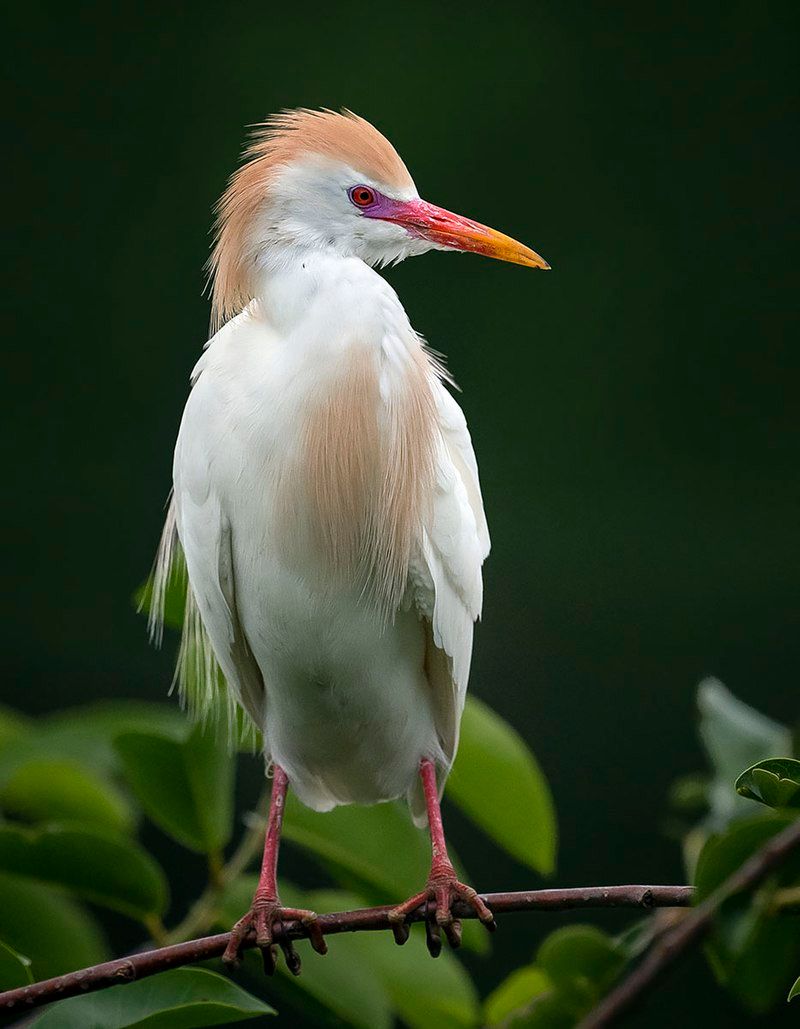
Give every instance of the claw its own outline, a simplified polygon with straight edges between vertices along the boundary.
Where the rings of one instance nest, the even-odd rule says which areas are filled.
[[[281,941],[280,945],[284,955],[287,967],[293,976],[298,976],[301,971],[302,963],[300,957],[295,949],[291,940],[286,939]]]
[[[310,942],[313,949],[320,955],[325,955],[328,950],[327,944],[318,920],[317,915],[313,912],[306,912],[300,920],[306,930]]]
[[[430,901],[427,908],[427,916],[425,920],[426,940],[426,944],[431,957],[436,958],[440,955],[442,949],[441,932],[440,927],[434,915],[434,905]]]
[[[224,963],[234,968],[239,965],[241,952],[244,942],[252,931],[255,935],[255,943],[261,951],[265,975],[274,975],[277,963],[278,948],[273,941],[276,925],[282,932],[285,922],[297,921],[304,927],[312,947],[319,954],[327,953],[327,945],[316,914],[307,910],[281,907],[277,899],[256,899],[250,911],[234,925],[223,958]],[[291,940],[281,935],[279,945],[284,955],[288,969],[295,976],[301,973],[301,960]]]
[[[459,920],[453,919],[450,923],[442,926],[442,928],[449,944],[452,949],[457,949],[461,946],[462,938],[462,924]]]
[[[277,966],[277,947],[274,945],[264,945],[259,947],[262,957],[264,975],[273,976]]]
[[[391,922],[391,928],[394,936],[395,944],[402,946],[409,940],[410,930],[408,926],[405,922],[399,921],[401,922]]]
[[[426,946],[433,957],[438,957],[442,948],[442,931],[451,948],[457,949],[462,943],[462,922],[453,916],[452,907],[454,901],[459,900],[470,906],[487,930],[493,932],[497,927],[491,911],[474,889],[458,880],[452,867],[438,868],[429,878],[425,891],[410,898],[389,913],[389,921],[397,944],[405,943],[409,935],[407,920],[421,904],[425,904]]]

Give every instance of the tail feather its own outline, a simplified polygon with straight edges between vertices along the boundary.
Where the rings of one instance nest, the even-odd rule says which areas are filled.
[[[255,749],[258,735],[256,727],[227,685],[202,620],[188,577],[186,562],[177,530],[175,503],[171,499],[152,571],[148,628],[151,641],[157,646],[162,645],[168,597],[174,593],[183,597],[182,633],[171,692],[177,687],[181,705],[195,722],[205,726],[212,725],[226,740],[232,749],[240,745]]]

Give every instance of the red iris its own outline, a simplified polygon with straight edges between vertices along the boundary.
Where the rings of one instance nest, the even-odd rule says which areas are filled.
[[[352,188],[349,193],[350,199],[356,206],[363,207],[368,207],[375,203],[375,193],[370,188],[360,185]]]

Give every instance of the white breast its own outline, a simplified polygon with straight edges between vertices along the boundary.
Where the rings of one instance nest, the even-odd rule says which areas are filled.
[[[272,277],[261,299],[217,334],[197,366],[176,449],[174,471],[176,523],[200,617],[231,688],[264,731],[267,756],[283,766],[300,798],[318,810],[353,801],[372,802],[398,796],[413,786],[420,757],[431,756],[446,770],[454,756],[475,618],[480,606],[480,565],[488,548],[484,522],[467,495],[470,488],[480,498],[471,447],[461,413],[440,383],[390,286],[359,261],[320,258]]]

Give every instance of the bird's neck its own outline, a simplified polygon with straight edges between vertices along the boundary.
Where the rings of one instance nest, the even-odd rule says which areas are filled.
[[[332,300],[335,296],[337,282],[344,273],[347,265],[356,259],[343,257],[333,249],[307,248],[294,245],[290,247],[272,246],[260,255],[255,277],[255,295],[265,316],[281,334],[288,333],[307,317],[309,311],[322,294],[330,291]]]

